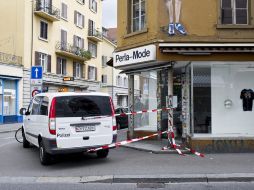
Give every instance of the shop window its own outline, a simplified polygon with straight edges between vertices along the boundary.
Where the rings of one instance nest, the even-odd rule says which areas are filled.
[[[139,84],[140,94],[135,96],[134,101],[134,111],[147,110],[157,109],[157,72],[152,71],[150,72],[142,72],[139,76]],[[134,116],[134,126],[137,128],[134,130],[157,130],[157,113],[145,113],[143,114]]]
[[[245,25],[249,24],[249,2],[248,0],[221,0],[221,24],[231,24],[238,25],[245,24]]]
[[[46,40],[48,39],[48,23],[43,21],[40,21],[40,38]]]
[[[4,95],[3,108],[4,108],[3,113],[4,116],[16,115],[16,85],[16,81],[14,80],[4,80],[4,87],[3,91]]]
[[[143,30],[146,26],[146,1],[144,0],[131,0],[131,32],[135,32]]]
[[[208,64],[200,64],[196,63],[198,64],[193,64],[193,95],[192,100],[193,98],[193,115],[194,133],[211,133],[211,66]]]

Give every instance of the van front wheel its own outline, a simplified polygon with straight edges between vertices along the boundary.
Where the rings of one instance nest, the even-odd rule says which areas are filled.
[[[43,144],[42,141],[40,141],[39,146],[39,155],[40,161],[42,165],[49,165],[51,162],[51,155],[47,153]]]
[[[96,152],[98,158],[106,158],[108,156],[109,150],[107,149],[103,150],[100,150]]]

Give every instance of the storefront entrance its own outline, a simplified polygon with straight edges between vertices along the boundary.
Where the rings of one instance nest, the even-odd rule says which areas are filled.
[[[21,116],[18,115],[18,80],[2,78],[1,80],[0,78],[0,123],[10,123],[19,122],[22,120]]]

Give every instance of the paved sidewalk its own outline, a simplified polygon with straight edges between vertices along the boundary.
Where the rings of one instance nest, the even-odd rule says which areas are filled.
[[[123,145],[123,147],[129,148],[142,151],[150,152],[156,154],[179,154],[175,151],[177,150],[162,150],[162,148],[167,146],[168,144],[168,140],[166,139],[162,139],[160,140],[144,140]],[[127,129],[123,129],[118,131],[118,137],[117,142],[127,140]],[[183,149],[180,151],[185,154],[190,152]],[[181,142],[180,141],[176,141],[177,144],[181,144]]]
[[[1,124],[0,127],[0,133],[5,133],[15,131],[22,126],[22,123],[15,123],[11,124]]]

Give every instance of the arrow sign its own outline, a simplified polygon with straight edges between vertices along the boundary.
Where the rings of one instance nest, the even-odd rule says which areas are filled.
[[[42,71],[43,71],[41,66],[33,66],[31,69],[31,79],[42,79]]]

